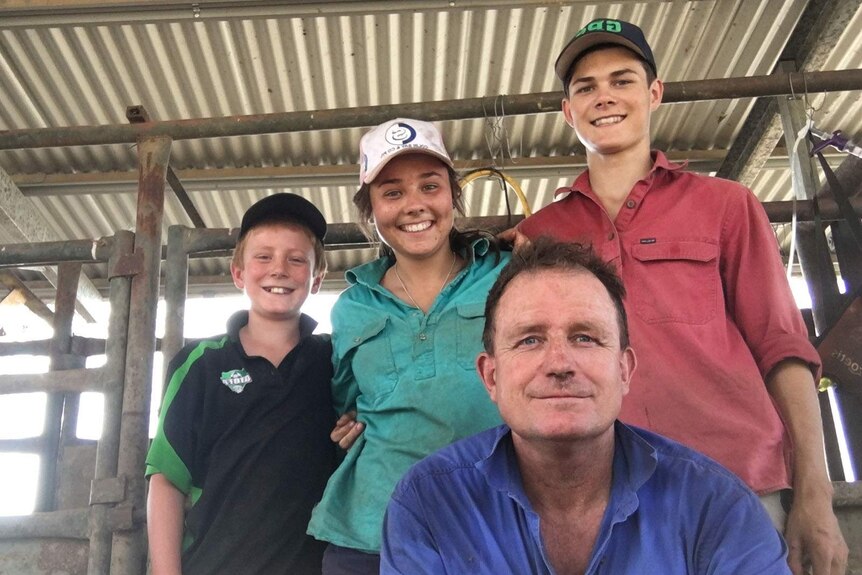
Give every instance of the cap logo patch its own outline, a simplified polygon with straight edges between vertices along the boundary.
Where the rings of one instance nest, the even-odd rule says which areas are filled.
[[[381,124],[364,134],[360,140],[360,185],[371,184],[378,176],[391,159],[399,154],[412,153],[421,153],[433,155],[451,167],[452,163],[446,151],[440,133],[434,125],[428,122],[406,118],[397,118]]]
[[[405,123],[400,122],[392,125],[385,133],[385,140],[392,145],[404,145],[408,144],[414,140],[416,136],[416,132],[414,128]]]
[[[238,369],[222,372],[221,377],[222,383],[235,393],[241,393],[246,385],[252,381],[251,377],[243,367],[242,369]]]
[[[579,37],[588,32],[606,31],[612,33],[620,33],[622,29],[620,22],[613,20],[599,20],[591,22],[586,26],[581,29],[575,34],[575,38]]]

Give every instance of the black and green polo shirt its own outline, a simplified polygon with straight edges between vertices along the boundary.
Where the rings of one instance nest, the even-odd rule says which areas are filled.
[[[304,314],[300,321],[301,340],[276,368],[266,358],[246,356],[239,339],[239,329],[248,323],[248,312],[239,312],[229,319],[227,335],[186,345],[170,363],[157,432],[147,457],[146,476],[160,472],[191,499],[192,506],[186,516],[183,567],[184,575],[221,573],[264,574],[294,574],[319,573],[323,545],[305,534],[309,518],[336,463],[336,448],[329,438],[335,419],[330,390],[332,373],[330,336],[311,334],[317,322]]]

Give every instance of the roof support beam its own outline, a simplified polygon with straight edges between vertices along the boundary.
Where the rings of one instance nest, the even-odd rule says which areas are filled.
[[[774,69],[777,75],[781,75],[781,61],[794,61],[798,70],[806,73],[819,71],[843,32],[862,4],[862,0],[811,0],[807,6],[789,39]],[[760,98],[755,104],[728,153],[724,163],[716,174],[720,177],[736,180],[750,187],[762,167],[771,154],[783,134],[777,105],[774,98]],[[805,94],[804,90],[793,90],[797,94]]]
[[[300,18],[333,15],[366,15],[435,10],[459,11],[485,9],[523,8],[529,6],[548,6],[548,0],[412,0],[408,3],[401,0],[340,0],[334,1],[294,0],[150,0],[144,3],[140,0],[3,0],[0,4],[4,27],[17,26],[99,25],[115,23],[172,22],[211,20],[228,20],[281,17]],[[595,4],[594,0],[569,0],[566,4]],[[673,0],[649,0],[649,4],[665,4]],[[644,3],[643,0],[622,0],[629,3]]]
[[[7,243],[35,243],[61,240],[58,236],[50,231],[47,221],[21,192],[6,172],[0,167],[0,227],[12,241]],[[91,312],[93,304],[101,299],[99,292],[83,272],[79,277],[76,310],[88,322],[95,321]],[[56,287],[58,283],[57,269],[53,266],[46,266],[40,270],[49,282]]]
[[[166,174],[167,182],[173,190],[175,195],[181,204],[187,215],[195,227],[200,228],[207,228],[201,216],[180,180],[171,166],[168,165]],[[130,123],[143,123],[151,121],[150,115],[143,105],[136,105],[126,107],[126,116]]]
[[[181,180],[187,192],[212,192],[222,190],[280,189],[354,187],[358,177],[358,164],[345,165],[287,166],[191,169],[176,170],[175,176]],[[25,197],[45,197],[129,193],[137,193],[137,171],[116,171],[112,172],[87,172],[55,174],[13,174],[12,178]],[[568,178],[586,168],[586,156],[575,154],[564,156],[529,157],[514,158],[498,168],[519,181],[534,178]],[[672,162],[687,162],[687,169],[701,173],[713,173],[722,165],[726,151],[714,149],[667,153]],[[491,166],[494,162],[489,159],[455,161],[455,169],[462,174]],[[765,164],[765,168],[786,169],[788,161],[785,150],[781,148],[775,151]],[[831,167],[837,168],[844,158],[843,154],[827,150],[825,156]]]
[[[16,305],[23,304],[35,314],[42,319],[49,325],[53,325],[54,321],[54,314],[43,301],[39,298],[16,276],[8,271],[0,270],[0,285],[11,291],[0,302],[0,306],[5,305]]]
[[[177,140],[285,133],[373,126],[394,117],[409,117],[431,121],[454,120],[485,117],[489,109],[499,107],[506,110],[506,116],[558,112],[563,93],[559,91],[529,94],[336,109],[152,122],[129,124],[28,129],[0,131],[0,149],[41,148],[45,147],[134,143],[142,138],[167,137]],[[663,100],[667,103],[822,92],[862,90],[862,70],[851,69],[823,72],[782,74],[666,83]]]

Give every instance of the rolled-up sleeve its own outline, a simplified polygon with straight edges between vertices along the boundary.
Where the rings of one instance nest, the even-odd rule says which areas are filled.
[[[796,304],[784,271],[775,237],[764,210],[755,196],[745,188],[738,186],[728,192],[740,195],[726,212],[722,225],[723,245],[721,272],[728,311],[750,349],[764,379],[783,360],[795,358],[808,364],[817,381],[821,367],[819,355],[808,339],[806,327]]]

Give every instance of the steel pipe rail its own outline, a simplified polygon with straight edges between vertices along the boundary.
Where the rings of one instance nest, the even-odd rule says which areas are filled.
[[[774,201],[761,203],[771,223],[788,223],[792,221],[794,201]],[[841,219],[840,211],[836,202],[831,199],[819,199],[820,216],[822,221],[829,222]],[[813,202],[809,200],[796,201],[797,221],[814,221]],[[862,197],[850,198],[850,203],[856,214],[862,217]]]
[[[89,509],[73,509],[67,510],[32,514],[28,516],[22,516],[0,517],[0,539],[53,538],[89,539],[88,521]]]
[[[153,303],[159,301],[162,225],[164,217],[166,174],[170,159],[172,140],[166,137],[145,137],[136,142],[139,161],[139,191],[137,201],[134,241],[134,254],[140,258],[139,270],[132,278],[131,285],[124,382],[122,393],[122,423],[120,427],[119,448],[116,472],[128,480],[123,506],[135,511],[146,509],[145,480],[141,473],[146,459],[150,410],[150,393],[153,369],[153,357],[156,350],[156,310]],[[138,575],[146,562],[146,542],[141,523],[136,516],[126,530],[114,531],[111,542],[110,571],[111,575]]]
[[[52,341],[49,338],[44,340],[17,341],[15,342],[0,342],[0,357],[16,355],[49,355]]]
[[[0,247],[0,268],[25,266],[48,265],[64,262],[70,262],[93,263],[104,262],[109,259],[113,241],[112,237],[104,237],[96,240],[69,240],[48,242],[7,244]]]
[[[37,340],[10,342],[0,342],[0,357],[4,356],[19,355],[49,355],[51,351],[52,340],[47,339],[43,340]],[[70,354],[80,356],[86,356],[101,355],[105,353],[106,342],[102,339],[77,336],[72,335],[71,341]]]
[[[372,126],[395,117],[410,117],[432,121],[484,118],[488,109],[505,109],[507,116],[555,112],[559,111],[562,92],[539,93],[351,108],[139,123],[0,131],[0,150],[68,146],[134,143],[142,138],[165,137],[178,140],[283,133]],[[862,90],[862,70],[853,69],[821,72],[776,74],[772,75],[666,83],[663,101],[667,103],[854,90]]]
[[[183,230],[183,247],[186,254],[204,254],[208,252],[227,251],[231,250],[235,247],[239,232],[238,228],[217,228],[203,229],[189,228],[184,226],[180,226]],[[172,229],[178,226],[171,226]]]
[[[44,438],[39,436],[16,439],[0,439],[0,452],[9,453],[38,453],[44,448]]]
[[[97,368],[84,368],[64,370],[35,374],[24,374],[0,375],[0,395],[6,394],[34,392],[40,391],[52,393],[61,392],[84,392],[88,391],[99,392],[104,391],[107,377],[105,366]]]
[[[97,485],[99,481],[116,477],[120,444],[124,379],[127,352],[129,316],[132,278],[128,276],[117,276],[110,281],[110,313],[105,351],[109,359],[105,367],[104,412],[102,434],[97,446],[93,486]],[[90,544],[88,556],[88,575],[101,575],[110,571],[111,551],[113,533],[109,518],[114,503],[94,500],[91,487]],[[114,249],[108,267],[116,267],[118,258],[133,251],[134,233],[122,229],[114,235]]]
[[[180,226],[171,226],[183,228],[185,252],[191,257],[206,257],[215,253],[228,256],[235,245],[238,232],[237,228],[215,228],[203,229]],[[369,240],[355,223],[328,224],[325,240],[327,251],[344,247],[353,248],[361,244],[368,244]],[[515,225],[524,218],[520,213],[510,216],[485,216],[456,218],[455,224],[458,229],[482,229],[496,232],[504,230]],[[771,223],[791,223],[794,207],[794,201],[775,201],[762,203]],[[840,214],[836,203],[830,199],[820,199],[820,218],[826,222],[840,220]],[[813,203],[809,200],[796,201],[797,221],[813,221]],[[852,198],[851,204],[858,215],[862,216],[862,198]],[[0,256],[0,266],[4,262]]]

